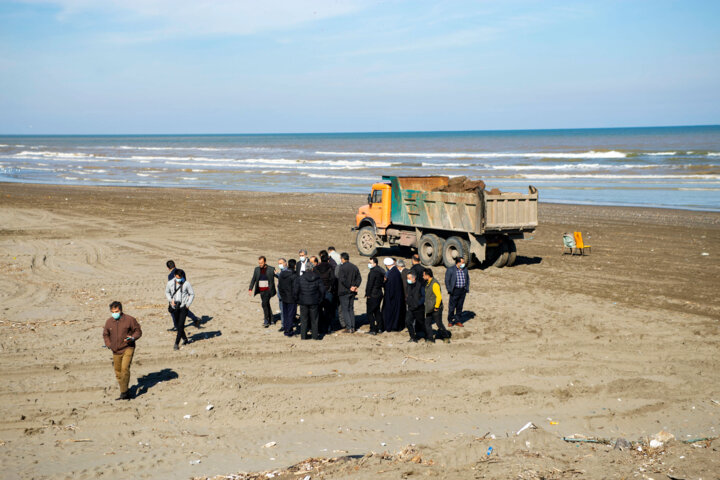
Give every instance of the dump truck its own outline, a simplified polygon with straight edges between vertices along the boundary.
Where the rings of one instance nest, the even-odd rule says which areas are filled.
[[[462,257],[469,265],[480,264],[498,267],[513,266],[517,257],[515,241],[534,231],[538,224],[537,216],[538,192],[532,185],[528,187],[529,193],[491,193],[480,187],[471,192],[438,191],[448,187],[449,180],[448,176],[412,177],[382,176],[383,182],[374,184],[365,205],[359,207],[353,229],[357,231],[356,242],[359,253],[365,256],[374,256],[379,248],[398,246],[416,249],[422,264],[426,266],[435,266],[443,263],[448,268],[455,265],[455,258]]]

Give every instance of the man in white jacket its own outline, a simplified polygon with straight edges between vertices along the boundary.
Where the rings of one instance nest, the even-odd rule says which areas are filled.
[[[174,347],[174,351],[179,349],[180,340],[183,340],[183,345],[190,343],[185,333],[185,322],[189,308],[193,301],[195,295],[191,285],[187,280],[184,270],[176,269],[174,278],[167,283],[165,293],[173,318],[174,325],[177,331]]]

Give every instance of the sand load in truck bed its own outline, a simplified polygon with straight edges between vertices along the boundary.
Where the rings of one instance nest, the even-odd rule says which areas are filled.
[[[447,185],[443,185],[434,189],[433,191],[459,193],[465,193],[478,191],[478,189],[485,190],[485,183],[481,180],[472,180],[465,176],[459,176],[450,178]],[[490,193],[497,194],[501,193],[496,188]]]

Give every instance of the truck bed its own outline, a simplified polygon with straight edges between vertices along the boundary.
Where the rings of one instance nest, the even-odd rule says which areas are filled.
[[[448,183],[448,177],[383,177],[391,182],[393,195],[391,220],[394,225],[480,234],[488,232],[514,232],[533,231],[537,226],[537,207],[538,197],[537,190],[531,188],[531,193],[526,194],[516,193],[504,193],[490,196],[483,191],[468,193],[439,192],[433,189]]]

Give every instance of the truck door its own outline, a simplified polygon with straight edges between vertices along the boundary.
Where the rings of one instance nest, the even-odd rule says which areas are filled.
[[[370,195],[369,212],[368,216],[372,218],[375,222],[377,227],[382,227],[383,213],[383,189],[374,189]]]

